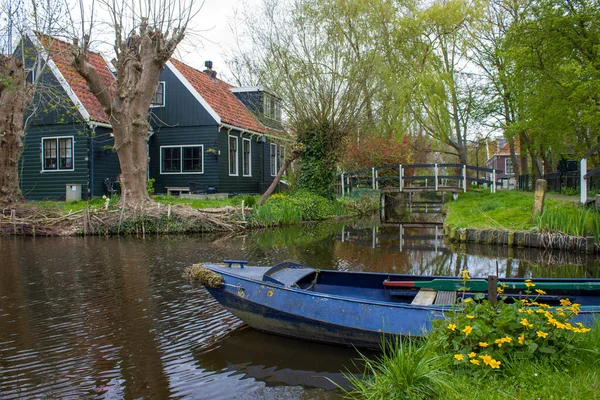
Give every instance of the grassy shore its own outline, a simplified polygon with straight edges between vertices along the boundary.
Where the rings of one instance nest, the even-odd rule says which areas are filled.
[[[562,197],[546,196],[544,213],[536,219],[532,219],[533,193],[514,191],[500,191],[496,193],[484,192],[480,193],[476,192],[461,193],[457,201],[448,202],[445,207],[446,215],[445,224],[452,228],[490,229],[514,231],[530,231],[560,233],[575,236],[585,236],[592,235],[599,239],[600,229],[600,220],[599,213],[592,208],[585,208],[578,205],[575,198],[571,199]]]

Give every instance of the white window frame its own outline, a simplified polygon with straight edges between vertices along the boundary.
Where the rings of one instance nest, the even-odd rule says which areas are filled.
[[[30,69],[25,69],[26,79],[27,82],[34,85],[35,81],[36,72],[35,68],[28,68]]]
[[[244,177],[252,177],[252,144],[251,139],[247,138],[242,138],[242,173]],[[245,167],[246,163],[245,156],[246,154],[244,150],[244,144],[248,142],[248,150],[249,148],[248,157],[248,171],[245,171]]]
[[[156,92],[157,90],[158,91],[158,87],[162,86],[162,104],[152,103],[151,103],[150,107],[153,108],[158,108],[165,107],[166,103],[166,82],[164,81],[159,81],[155,93],[153,100],[156,95]]]
[[[41,137],[41,167],[42,167],[40,172],[44,173],[53,172],[67,172],[75,170],[75,143],[74,136],[55,136],[51,137]],[[44,152],[45,150],[44,141],[47,140],[55,140],[57,145],[56,149],[57,153],[57,169],[45,169],[45,156]],[[71,139],[71,161],[72,167],[69,169],[60,168],[60,139]]]
[[[278,155],[278,159],[280,163],[279,168],[284,164],[285,160],[285,145],[281,144],[280,144],[278,149],[279,153]],[[287,174],[287,170],[285,170],[283,175],[285,175]]]
[[[507,158],[503,161],[505,161],[504,172],[505,175],[514,175],[514,167],[512,164],[512,160],[511,158]],[[511,170],[512,170],[509,174],[508,169],[508,163],[510,162]]]
[[[278,167],[277,169],[278,159],[278,145],[275,143],[270,143],[270,159],[269,157],[270,165],[270,175],[274,177],[275,176],[277,175]],[[273,149],[275,149],[274,153]]]
[[[229,135],[228,136],[227,150],[228,158],[228,164],[229,176],[239,176],[239,139],[237,136]],[[235,164],[235,171],[236,172],[232,173],[231,154],[231,140],[235,138],[235,156],[234,160]]]
[[[204,145],[200,144],[196,144],[194,145],[170,145],[160,146],[160,155],[159,159],[160,167],[159,165],[161,175],[199,175],[204,174],[204,163],[205,159],[204,154]],[[183,170],[183,161],[184,163],[183,154],[183,149],[186,148],[191,148],[199,147],[202,160],[201,166],[202,170],[199,172],[191,172],[193,171],[185,172]],[[163,156],[163,148],[180,148],[180,172],[163,172],[163,162],[162,164]]]

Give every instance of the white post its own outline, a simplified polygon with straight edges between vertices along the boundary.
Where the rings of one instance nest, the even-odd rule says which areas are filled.
[[[466,192],[467,190],[467,170],[466,165],[463,165],[463,192]]]
[[[385,219],[385,194],[383,193],[381,193],[381,220],[384,221]]]
[[[345,242],[345,225],[343,225],[342,229],[342,233],[341,242]]]
[[[492,177],[491,192],[494,193],[496,192],[496,170],[494,169],[492,173]]]
[[[372,168],[372,189],[375,190],[375,184],[376,186],[375,181],[375,168]]]
[[[402,192],[403,190],[403,168],[401,164],[399,164],[399,192]]]
[[[585,176],[587,173],[587,160],[586,158],[582,158],[580,164],[580,200],[581,204],[585,204],[587,201],[587,179]]]
[[[242,218],[245,222],[245,202],[243,199],[241,203]]]
[[[403,250],[403,233],[404,233],[403,229],[403,225],[401,223],[399,226],[399,251],[402,252]]]
[[[342,199],[345,195],[345,189],[344,174],[341,174],[341,193]]]
[[[378,177],[378,172],[379,171],[375,170],[375,187],[378,191],[379,188]]]
[[[437,192],[438,188],[438,163],[434,164],[434,168],[435,182],[435,189]]]

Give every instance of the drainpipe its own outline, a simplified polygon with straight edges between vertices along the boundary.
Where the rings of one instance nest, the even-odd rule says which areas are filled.
[[[89,126],[91,128],[90,141],[90,147],[91,151],[90,158],[90,199],[94,197],[94,185],[95,181],[94,177],[95,173],[95,157],[94,144],[94,140],[96,125],[91,123]]]

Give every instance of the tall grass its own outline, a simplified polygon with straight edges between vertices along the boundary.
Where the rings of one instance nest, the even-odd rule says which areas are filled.
[[[600,232],[599,228],[600,226],[600,214],[595,210],[573,205],[568,205],[559,207],[546,209],[537,219],[537,229],[543,232],[561,233],[572,236],[583,236],[594,235],[597,241]]]
[[[366,366],[362,377],[347,375],[353,389],[345,393],[348,398],[359,399],[392,399],[413,400],[439,398],[446,393],[455,391],[448,383],[449,374],[443,371],[444,365],[443,358],[432,351],[427,341],[411,338],[403,338],[384,344],[383,354],[375,361],[363,356],[361,361]]]

